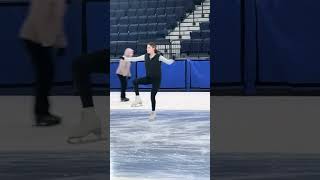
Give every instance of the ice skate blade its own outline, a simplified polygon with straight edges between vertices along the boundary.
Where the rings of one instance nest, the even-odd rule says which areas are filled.
[[[68,138],[67,141],[68,144],[76,145],[87,144],[99,142],[103,141],[107,141],[107,139],[105,138],[100,137],[95,139],[82,140],[81,137],[79,138]]]
[[[132,104],[131,107],[142,107],[144,105],[142,104]]]

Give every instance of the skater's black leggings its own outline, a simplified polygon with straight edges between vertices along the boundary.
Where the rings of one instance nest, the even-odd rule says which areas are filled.
[[[121,98],[126,98],[126,94],[125,94],[127,87],[127,81],[128,77],[117,74],[119,78],[121,85]]]
[[[137,95],[139,95],[139,84],[147,85],[148,84],[152,84],[151,94],[152,110],[153,111],[155,111],[156,104],[156,100],[155,97],[160,87],[161,82],[161,78],[145,77],[136,79],[133,81],[135,93]]]
[[[53,59],[52,52],[52,48],[50,47],[44,47],[41,45],[32,41],[27,40],[23,40],[24,43],[31,60],[34,67],[36,83],[35,81],[35,100],[34,111],[36,115],[37,116],[48,115],[49,113],[49,106],[50,106],[48,98],[53,83],[54,69]]]
[[[81,56],[76,59],[73,64],[73,72],[74,82],[77,89],[80,95],[81,100],[83,108],[88,107],[93,107],[93,101],[91,87],[91,79],[90,74],[93,73],[102,73],[107,74],[109,69],[108,61],[109,59],[109,51],[107,50],[102,50]]]

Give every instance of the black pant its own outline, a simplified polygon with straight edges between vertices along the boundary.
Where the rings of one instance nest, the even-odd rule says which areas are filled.
[[[33,64],[35,73],[35,100],[34,111],[37,116],[46,115],[48,115],[50,106],[48,98],[50,91],[52,87],[54,74],[54,66],[53,61],[52,48],[50,47],[44,47],[40,44],[28,40],[24,40],[24,43]]]
[[[142,77],[144,78],[140,78],[136,79],[133,81],[135,93],[137,95],[139,95],[139,84],[147,85],[148,84],[152,84],[151,97],[152,107],[152,111],[155,111],[156,101],[155,97],[160,87],[161,82],[161,78],[155,77]]]
[[[117,74],[119,78],[121,85],[121,98],[126,98],[126,94],[127,84],[127,79],[128,77]]]
[[[73,64],[73,71],[74,81],[80,95],[81,100],[83,108],[84,107],[93,107],[93,101],[91,87],[91,79],[90,74],[93,73],[103,73],[107,74],[108,72],[109,66],[107,62],[108,62],[109,56],[108,50],[102,50],[81,56],[76,59]]]

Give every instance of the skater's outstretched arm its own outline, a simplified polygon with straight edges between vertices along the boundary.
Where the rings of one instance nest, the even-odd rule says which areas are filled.
[[[134,57],[124,57],[125,60],[128,61],[132,62],[143,61],[145,60],[145,55],[140,55],[142,56]]]
[[[161,55],[159,58],[159,61],[166,63],[166,64],[170,65],[175,62],[174,60],[165,58],[165,57]]]

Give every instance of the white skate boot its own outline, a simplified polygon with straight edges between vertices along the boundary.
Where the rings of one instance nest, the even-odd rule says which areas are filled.
[[[150,113],[149,120],[150,121],[154,121],[156,118],[156,113],[157,112],[153,111]]]
[[[131,107],[138,107],[142,106],[142,101],[140,97],[141,96],[137,96],[136,95],[135,100],[131,105]]]
[[[67,142],[71,144],[82,144],[100,141],[104,140],[101,127],[101,123],[94,109],[95,108],[85,108],[81,113],[81,115],[80,124],[76,127],[72,133],[68,138]]]

